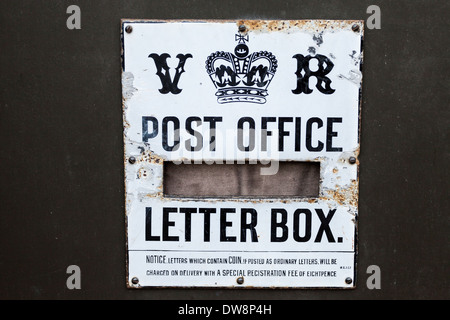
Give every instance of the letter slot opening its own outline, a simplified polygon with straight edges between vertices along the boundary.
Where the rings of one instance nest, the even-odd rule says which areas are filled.
[[[172,162],[164,162],[163,192],[165,197],[185,197],[208,198],[238,197],[265,198],[317,198],[319,194],[320,174],[320,162],[279,162],[276,174],[261,174],[262,170],[270,170],[271,164],[253,164],[208,164],[204,163],[198,164],[176,164]]]

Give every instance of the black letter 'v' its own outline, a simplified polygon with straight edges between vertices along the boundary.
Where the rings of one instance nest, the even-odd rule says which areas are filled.
[[[170,78],[169,67],[166,60],[170,55],[166,53],[159,55],[155,53],[149,54],[149,58],[153,58],[157,70],[157,74],[162,82],[162,88],[158,90],[161,94],[166,94],[170,92],[173,94],[179,94],[182,90],[177,87],[181,74],[185,72],[184,67],[186,60],[193,57],[191,54],[178,54],[176,57],[179,59],[178,66],[175,68],[176,72],[173,80]],[[164,73],[162,72],[164,68]]]

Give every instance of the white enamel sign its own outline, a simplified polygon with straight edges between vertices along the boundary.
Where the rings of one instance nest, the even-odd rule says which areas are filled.
[[[127,285],[131,288],[144,287],[235,287],[350,288],[355,286],[356,227],[358,199],[358,172],[360,105],[363,23],[358,21],[148,21],[122,20],[122,83],[124,123],[126,210],[128,265]],[[164,163],[220,164],[225,166],[238,162],[270,164],[260,174],[266,175],[275,174],[279,164],[288,161],[320,163],[319,193],[317,197],[176,197],[167,195],[164,190]]]

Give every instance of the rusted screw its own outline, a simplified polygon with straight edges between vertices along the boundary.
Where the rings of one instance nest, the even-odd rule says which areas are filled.
[[[244,282],[244,278],[241,276],[242,277],[238,277],[236,281],[238,284],[243,284]]]
[[[128,160],[130,164],[134,164],[136,162],[136,158],[133,156],[131,156],[131,158],[130,156]]]
[[[139,279],[137,277],[133,277],[131,281],[134,285],[135,283],[135,285],[139,283]]]
[[[352,30],[355,32],[358,32],[360,29],[359,25],[355,24],[352,26]]]
[[[130,25],[126,27],[125,30],[127,33],[131,33],[133,29],[132,26],[131,27]]]
[[[357,160],[356,157],[351,156],[349,159],[349,163],[351,164],[355,164]]]
[[[239,32],[245,32],[246,30],[246,26],[243,24],[239,26]]]
[[[352,279],[353,278],[348,277],[345,279],[345,283],[347,284],[351,284],[353,282]]]

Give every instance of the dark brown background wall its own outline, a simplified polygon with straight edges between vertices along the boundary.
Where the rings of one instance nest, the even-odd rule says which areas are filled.
[[[49,1],[1,0],[0,8],[0,299],[332,299],[450,299],[449,264],[449,139],[449,24],[450,2],[438,0],[369,1],[365,0],[270,1],[266,0],[226,1],[197,0],[163,1]],[[368,19],[366,9],[371,3],[381,7],[381,30],[365,30],[361,150],[357,290],[258,290],[170,289],[128,290],[125,284],[125,241],[120,46],[120,18],[180,19]],[[81,8],[81,30],[68,30],[66,8],[74,3]],[[73,264],[81,267],[81,290],[68,290],[66,268]],[[366,268],[377,264],[381,269],[381,290],[368,290]]]

